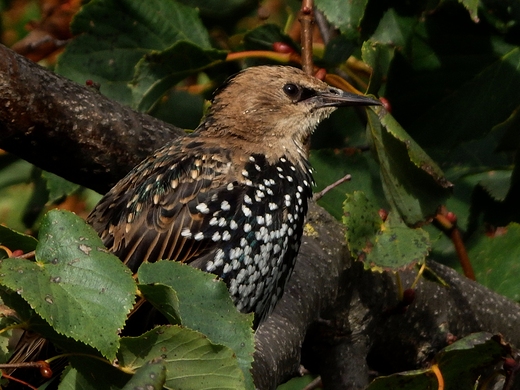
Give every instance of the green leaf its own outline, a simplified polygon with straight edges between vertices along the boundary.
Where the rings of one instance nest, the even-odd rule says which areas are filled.
[[[364,15],[368,0],[334,1],[336,0],[315,0],[316,7],[321,10],[330,22],[349,38],[357,38],[360,34],[360,30],[359,28]]]
[[[12,186],[8,188],[0,190],[0,209],[1,223],[14,229],[22,232],[28,228],[24,221],[25,208],[29,202],[32,192],[32,186],[29,184],[19,184],[21,185]]]
[[[381,168],[381,177],[387,200],[403,219],[407,225],[415,225],[423,223],[434,215],[440,205],[444,203],[449,195],[452,184],[446,179],[438,166],[410,137],[391,115],[381,107],[367,110],[368,116],[367,132],[372,144],[374,152]]]
[[[453,389],[473,388],[482,371],[491,368],[496,364],[503,361],[510,351],[509,347],[504,343],[500,336],[494,336],[489,333],[482,332],[469,335],[443,349],[435,358],[438,363],[445,380],[445,383],[450,384],[444,389],[448,390]]]
[[[491,369],[505,357],[509,349],[502,341],[499,336],[493,336],[488,333],[483,332],[470,335],[450,345],[437,354],[435,360],[443,377],[446,390],[472,389],[476,387],[479,376],[487,370]],[[413,371],[404,372],[385,377],[376,378],[367,388],[367,390],[383,390],[392,389],[409,390],[437,388],[438,384],[437,380],[431,369],[422,369]]]
[[[4,330],[9,326],[13,324],[13,320],[7,317],[3,312],[0,318],[0,330],[3,330],[0,334],[0,364],[8,363],[7,362],[11,354],[10,350],[12,346],[10,344],[10,340],[12,336],[12,330]],[[0,299],[0,304],[4,304],[3,303]]]
[[[300,49],[293,40],[285,34],[278,25],[269,23],[267,23],[246,32],[243,39],[245,50],[272,50],[273,43],[278,42],[282,42],[287,44],[295,50],[297,53]]]
[[[365,262],[369,264],[372,268],[376,267],[386,270],[397,270],[410,267],[418,263],[423,263],[430,250],[429,236],[427,232],[420,228],[413,229],[404,224],[402,220],[392,212],[390,212],[379,233],[375,238],[374,246],[371,251],[367,254]]]
[[[199,18],[196,10],[171,0],[167,1],[155,0],[144,1],[138,0],[94,0],[83,6],[74,19],[71,28],[76,36],[67,46],[65,52],[60,56],[56,70],[59,73],[82,84],[89,78],[101,84],[101,93],[124,104],[137,106],[140,100],[131,89],[130,82],[136,79],[136,66],[146,55],[165,51],[181,41],[190,43],[202,50],[212,50],[208,33]]]
[[[304,389],[309,385],[316,379],[316,375],[312,375],[308,374],[301,377],[296,377],[277,387],[276,390],[299,390]]]
[[[421,134],[435,135],[435,140],[442,139],[445,147],[454,147],[463,140],[476,139],[488,133],[491,128],[507,119],[518,106],[520,99],[520,76],[518,69],[520,62],[520,48],[511,46],[498,49],[504,53],[490,65],[474,75],[472,79],[455,90],[441,102],[417,117],[419,123],[412,124],[412,127],[421,126]],[[493,96],[487,96],[492,90]],[[475,96],[484,97],[476,100]]]
[[[111,365],[108,361],[104,362],[94,358],[86,356],[73,356],[69,358],[70,365],[66,367],[61,377],[61,382],[57,390],[117,390],[121,389],[131,380],[131,376]]]
[[[203,16],[208,17],[213,19],[218,18],[219,19],[234,16],[236,17],[235,13],[245,8],[247,11],[247,6],[250,6],[252,2],[249,0],[233,0],[219,1],[197,0],[178,0],[182,3],[199,10]]]
[[[160,312],[164,315],[170,324],[182,324],[179,308],[179,301],[176,292],[169,286],[161,284],[139,284],[138,287],[141,292],[146,299],[148,301]]]
[[[520,107],[517,107],[507,119],[501,123],[497,124],[493,130],[497,130],[503,135],[499,143],[496,148],[496,151],[518,151],[520,148],[520,133],[518,129],[520,126]]]
[[[342,208],[346,192],[363,191],[380,208],[386,208],[388,205],[385,199],[379,176],[379,168],[371,156],[367,153],[356,152],[351,154],[325,149],[327,150],[311,150],[310,161],[316,173],[314,177],[316,184],[314,191],[318,192],[348,174],[352,176],[351,180],[340,185],[327,192],[318,202],[323,207],[337,219],[341,219],[343,214]]]
[[[512,170],[492,170],[474,176],[479,179],[479,183],[492,198],[496,200],[501,201],[505,200],[510,188],[511,184]]]
[[[418,18],[410,8],[408,13],[401,8],[387,11],[392,14],[391,20],[371,38],[391,45],[393,40],[398,46],[386,87],[385,97],[391,102],[394,116],[423,148],[441,148],[451,151],[454,160],[458,156],[460,142],[477,139],[488,133],[491,128],[506,119],[518,105],[520,86],[519,57],[518,45],[507,44],[503,36],[471,20],[462,6],[444,2],[443,6]]]
[[[520,241],[520,225],[516,223],[511,223],[503,235],[497,235],[490,237],[480,232],[475,233],[467,245],[468,249],[468,254],[475,271],[477,281],[498,293],[508,297],[515,301],[520,301],[520,286],[518,282],[518,274],[520,270],[520,248],[518,244]]]
[[[0,190],[10,186],[23,183],[26,183],[30,180],[33,167],[31,164],[26,161],[19,159],[14,159],[13,161],[13,156],[7,155],[0,155]]]
[[[142,366],[137,370],[130,381],[125,386],[122,390],[136,390],[140,389],[147,390],[162,390],[166,380],[166,367],[161,357],[160,359],[153,360]]]
[[[402,49],[406,47],[409,42],[410,37],[413,35],[415,26],[417,24],[417,20],[415,17],[401,14],[394,9],[396,8],[389,8],[383,15],[378,25],[376,30],[372,36],[370,41],[385,44],[391,47],[399,47]]]
[[[349,250],[352,256],[356,258],[364,258],[364,254],[368,253],[373,246],[375,237],[380,230],[382,220],[378,213],[378,209],[366,196],[363,192],[356,191],[351,194],[347,194],[343,208],[344,213],[343,218],[343,223],[346,227],[345,236]]]
[[[329,67],[338,66],[345,62],[353,53],[356,48],[353,42],[349,40],[343,35],[339,35],[332,38],[326,45],[324,54],[322,60],[325,64],[325,66]]]
[[[36,262],[19,259],[5,259],[0,264],[0,284],[20,294],[40,316],[44,319],[59,333],[95,348],[108,358],[113,359],[118,348],[119,340],[118,332],[123,328],[127,314],[133,305],[136,288],[130,272],[115,256],[107,252],[95,231],[80,218],[69,212],[54,209],[43,218],[36,253]]]
[[[160,283],[172,287],[177,293],[179,300],[179,310],[183,325],[205,334],[212,342],[224,345],[232,349],[236,355],[247,382],[247,388],[253,388],[252,380],[249,372],[251,365],[254,348],[254,341],[251,326],[252,315],[247,316],[238,312],[232,302],[227,288],[223,282],[216,279],[215,275],[209,274],[184,264],[170,261],[160,261],[155,263],[145,263],[139,268],[138,273],[139,282],[143,284]]]
[[[460,0],[458,1],[464,5],[464,6],[468,11],[472,20],[476,23],[480,22],[479,21],[478,13],[479,1],[480,0]]]
[[[50,172],[43,171],[42,176],[46,181],[47,189],[49,192],[49,203],[52,203],[63,198],[64,197],[72,194],[80,188],[80,186]]]
[[[366,268],[370,268],[374,270],[397,270],[409,267],[424,261],[430,249],[429,236],[427,232],[419,228],[413,229],[405,225],[401,219],[392,212],[389,213],[385,221],[382,221],[377,209],[362,192],[356,192],[345,199],[343,222],[346,226],[346,240],[352,256],[364,262]]]
[[[213,49],[203,49],[193,43],[186,41],[179,41],[166,50],[159,52],[151,52],[140,60],[136,67],[135,79],[131,81],[131,86],[133,97],[133,106],[142,111],[148,111],[157,100],[171,88],[187,76],[191,74],[199,72],[216,63],[222,61],[226,58],[227,52]]]
[[[182,129],[195,129],[199,124],[203,115],[204,97],[201,95],[192,93],[182,90],[170,89],[152,108],[148,113],[148,114],[166,122],[170,123]]]
[[[364,42],[361,49],[363,61],[373,68],[371,73],[369,87],[366,93],[377,95],[379,92],[382,85],[388,78],[388,74],[391,63],[394,56],[394,52],[395,48],[389,45],[380,42],[369,40]]]
[[[239,367],[235,356],[232,350],[224,346],[211,343],[205,336],[193,330],[173,325],[169,325],[156,328],[138,337],[124,337],[121,341],[121,348],[118,354],[119,365],[127,370],[136,370],[142,367],[151,359],[161,358],[167,370],[165,387],[171,389],[191,389],[196,390],[205,388],[224,389],[244,389],[244,377]]]
[[[365,390],[387,390],[391,389],[408,390],[429,389],[431,388],[435,389],[438,383],[435,377],[432,373],[430,369],[418,369],[420,370],[408,371],[399,373],[388,376],[381,376],[376,378]]]
[[[8,248],[12,251],[17,250],[21,250],[25,253],[31,252],[35,249],[37,245],[37,241],[34,237],[27,235],[21,233],[4,226],[0,225],[0,244]],[[0,258],[4,258],[8,256],[0,257]]]

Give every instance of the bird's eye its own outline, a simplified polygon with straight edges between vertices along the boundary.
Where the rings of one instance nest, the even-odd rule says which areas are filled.
[[[283,90],[286,94],[289,97],[295,99],[293,98],[297,98],[300,92],[300,90],[298,86],[294,84],[290,83],[285,85],[284,84]]]

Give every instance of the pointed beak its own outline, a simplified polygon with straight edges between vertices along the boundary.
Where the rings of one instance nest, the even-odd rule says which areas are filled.
[[[330,87],[327,91],[319,92],[316,97],[317,105],[319,107],[332,107],[355,106],[377,105],[381,105],[381,102],[370,97],[364,95],[360,95],[346,92],[337,88]]]

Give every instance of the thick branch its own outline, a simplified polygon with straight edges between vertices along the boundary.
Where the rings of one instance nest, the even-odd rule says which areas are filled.
[[[367,358],[370,357],[371,368],[398,370],[420,365],[446,344],[450,333],[459,338],[473,331],[501,332],[512,344],[520,345],[520,336],[516,330],[520,317],[518,305],[434,262],[429,265],[451,286],[446,288],[429,281],[421,281],[415,301],[403,315],[385,316],[385,310],[397,304],[397,290],[389,274],[367,273],[359,263],[351,264],[343,244],[343,229],[332,217],[319,207],[312,205],[308,218],[311,233],[305,236],[295,270],[282,300],[271,317],[257,330],[257,347],[253,372],[257,387],[269,390],[296,373],[301,359],[303,342],[306,337],[303,353],[306,364],[321,373],[326,387],[332,389],[361,388],[369,381]],[[77,85],[32,64],[0,45],[0,146],[48,170],[100,191],[105,191],[143,157],[172,137],[175,130],[170,126],[110,101],[96,92]],[[405,285],[409,285],[413,276],[410,272],[403,275]]]
[[[83,87],[51,72],[18,55],[0,44],[0,147],[44,169],[55,173],[67,179],[104,193],[120,178],[139,162],[173,137],[183,133],[181,130],[149,116],[138,113],[104,97],[96,89]]]

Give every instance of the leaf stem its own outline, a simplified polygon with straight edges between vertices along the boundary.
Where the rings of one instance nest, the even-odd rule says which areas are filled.
[[[22,323],[16,323],[18,324],[13,324],[5,327],[5,328],[0,329],[0,334],[1,334],[7,331],[14,329],[23,329],[24,324]]]
[[[398,271],[395,272],[396,279],[396,283],[398,291],[398,298],[401,302],[403,298],[403,288],[402,281],[400,275]]]
[[[437,389],[440,390],[444,390],[445,386],[444,385],[444,381],[443,376],[439,368],[438,364],[435,364],[431,366],[431,370],[435,375],[437,379],[438,383],[438,385]]]
[[[258,58],[258,57],[271,59],[283,63],[287,63],[294,59],[294,53],[280,53],[272,51],[262,50],[255,51],[245,51],[229,53],[227,56],[225,61],[233,61],[242,59],[253,58]]]
[[[455,249],[465,276],[470,279],[474,281],[476,280],[475,274],[465,247],[460,231],[457,226],[456,222],[449,219],[445,214],[445,210],[443,210],[435,216],[435,221],[440,227],[450,238],[453,243]]]
[[[410,289],[414,289],[420,279],[420,278],[424,272],[424,271],[426,267],[426,262],[424,262],[421,266],[417,275],[414,281],[410,287]]]
[[[82,353],[72,352],[70,353],[65,353],[60,355],[54,356],[46,360],[46,362],[50,364],[52,362],[59,359],[71,357],[86,357],[98,360],[119,370],[125,373],[132,374],[135,372],[132,370],[112,363],[107,359],[103,357],[98,356],[85,353]]]
[[[10,380],[21,384],[32,390],[38,390],[37,388],[22,380],[14,377],[10,375],[3,372],[2,373],[2,377]]]

